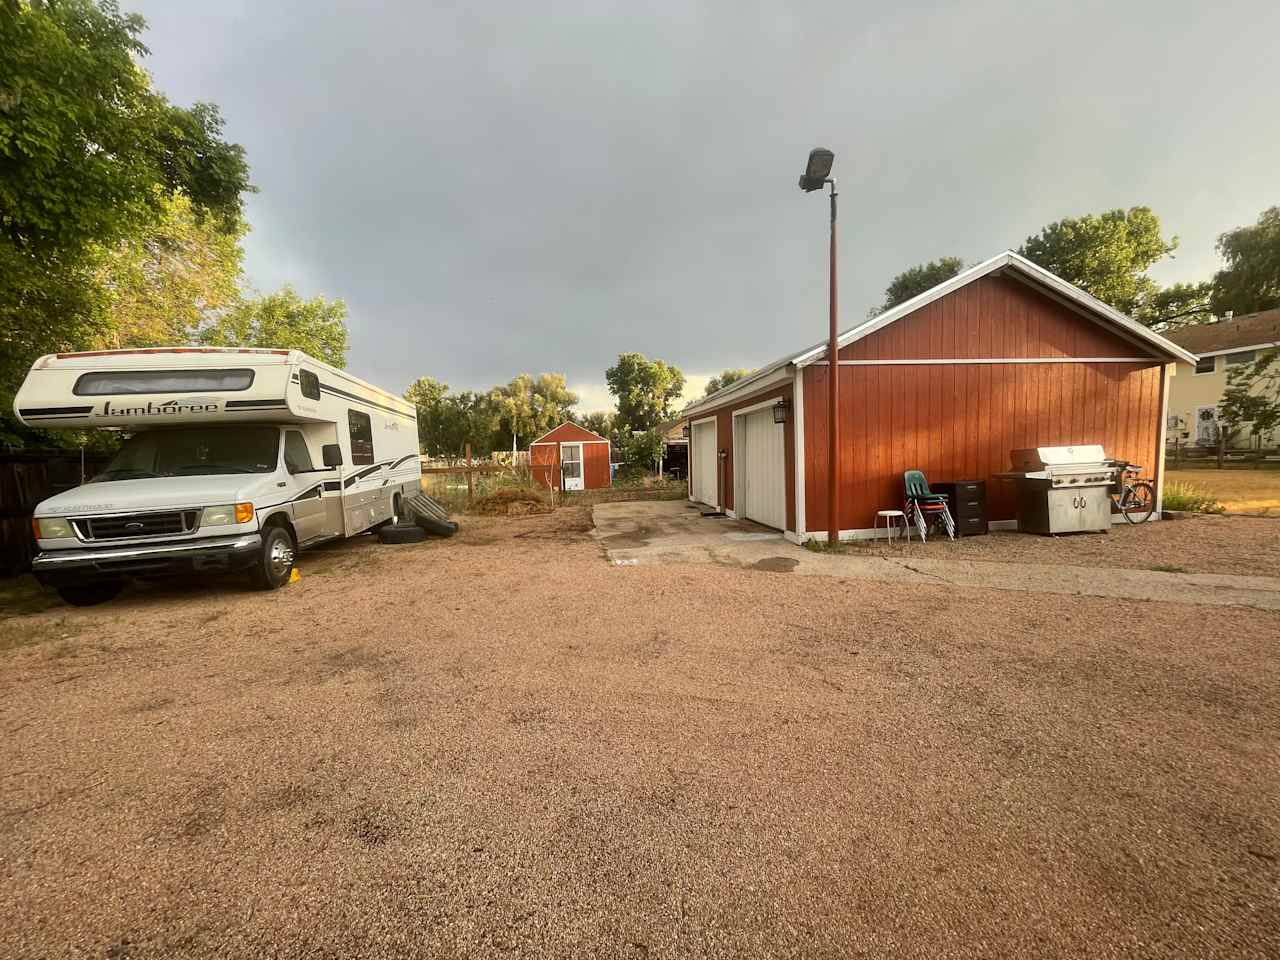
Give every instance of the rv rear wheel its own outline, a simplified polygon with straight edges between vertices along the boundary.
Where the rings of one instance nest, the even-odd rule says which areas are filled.
[[[76,606],[90,606],[100,604],[112,599],[119,594],[124,584],[119,581],[100,581],[91,583],[57,587],[57,593],[66,603]]]
[[[293,569],[296,550],[294,541],[288,530],[282,526],[267,527],[263,534],[262,551],[254,566],[250,570],[250,577],[253,585],[259,589],[274,590],[288,583]]]

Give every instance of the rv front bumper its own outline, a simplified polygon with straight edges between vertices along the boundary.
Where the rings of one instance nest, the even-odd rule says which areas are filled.
[[[134,576],[157,576],[242,569],[251,565],[261,552],[262,540],[259,533],[200,539],[178,543],[46,551],[40,553],[32,560],[32,571],[37,580],[48,586],[55,586]]]

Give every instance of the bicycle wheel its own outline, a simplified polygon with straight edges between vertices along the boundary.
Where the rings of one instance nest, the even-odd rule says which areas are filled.
[[[1121,502],[1121,510],[1128,522],[1132,524],[1139,524],[1147,521],[1155,510],[1155,493],[1153,485],[1146,481],[1135,481]]]

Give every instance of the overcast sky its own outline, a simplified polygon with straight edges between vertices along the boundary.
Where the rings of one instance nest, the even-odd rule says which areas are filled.
[[[260,290],[292,282],[302,293],[344,298],[349,307],[351,372],[397,392],[422,374],[460,388],[486,388],[522,372],[563,371],[588,410],[610,407],[603,372],[621,351],[638,351],[679,365],[697,390],[722,367],[755,366],[824,337],[826,319],[826,206],[795,186],[810,146],[833,148],[841,193],[841,326],[860,321],[896,271],[942,255],[982,261],[1060,217],[1146,203],[1183,242],[1178,257],[1153,271],[1161,282],[1207,278],[1216,267],[1215,237],[1280,201],[1280,105],[1275,70],[1280,4],[1273,2],[1107,2],[823,3],[459,2],[121,0],[149,19],[147,68],[174,102],[213,101],[223,109],[229,137],[245,146],[259,193],[248,201],[247,272]]]

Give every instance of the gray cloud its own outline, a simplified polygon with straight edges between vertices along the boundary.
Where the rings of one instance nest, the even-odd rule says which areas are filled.
[[[821,336],[825,323],[825,204],[794,186],[807,149],[819,143],[835,150],[842,197],[842,318],[846,325],[860,319],[898,269],[948,253],[982,260],[1060,216],[1146,202],[1184,242],[1180,257],[1156,271],[1161,281],[1204,278],[1215,267],[1214,238],[1274,203],[1280,155],[1271,46],[1280,22],[1276,4],[974,2],[955,5],[670,3],[643,10],[640,3],[293,3],[132,0],[150,23],[148,68],[171,99],[220,103],[232,138],[246,145],[259,193],[249,203],[248,273],[264,289],[290,280],[304,292],[344,297],[351,310],[353,372],[395,389],[426,373],[458,387],[485,387],[523,371],[562,370],[572,383],[598,383],[618,352],[635,349],[698,374],[757,364]]]

